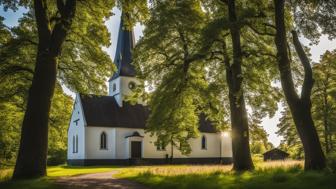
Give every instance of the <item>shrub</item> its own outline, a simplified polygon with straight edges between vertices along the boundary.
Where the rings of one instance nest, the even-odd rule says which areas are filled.
[[[252,157],[253,162],[256,163],[262,163],[263,161],[263,155],[261,154],[253,154]]]
[[[56,149],[58,150],[54,150],[47,152],[49,153],[47,161],[47,164],[52,166],[56,165],[60,165],[66,163],[66,152],[67,154],[66,150],[60,149]]]
[[[327,157],[327,169],[333,173],[336,173],[336,153],[330,153],[332,154],[328,154]]]

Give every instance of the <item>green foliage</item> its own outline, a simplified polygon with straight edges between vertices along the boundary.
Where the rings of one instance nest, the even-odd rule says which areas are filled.
[[[250,118],[249,128],[250,130],[250,143],[251,153],[254,154],[262,154],[268,150],[272,149],[273,147],[268,141],[268,135],[265,130],[260,124],[261,124],[261,121],[257,119]]]
[[[1,124],[0,131],[0,167],[5,166],[11,165],[12,162],[15,161],[19,143],[20,130],[19,126],[21,122],[21,119],[17,119],[23,117],[23,113],[21,109],[14,105],[10,103],[0,103],[1,112],[0,115],[0,126]]]
[[[334,152],[333,152],[327,155],[327,169],[331,171],[329,172],[336,173],[336,153]]]
[[[280,121],[277,126],[279,128],[277,132],[278,135],[283,137],[283,140],[281,141],[280,148],[281,149],[289,153],[291,158],[296,159],[302,159],[303,157],[303,147],[301,142],[297,134],[296,128],[290,112],[288,108],[287,107],[281,112],[282,116],[279,121]]]
[[[313,106],[312,110],[315,123],[316,126],[319,131],[320,138],[326,152],[326,153],[335,152],[336,138],[335,140],[336,134],[336,51],[331,52],[327,51],[323,56],[319,64],[314,64],[314,72],[315,84],[312,96]]]
[[[110,16],[114,1],[99,0],[94,2],[88,1],[82,1],[78,2],[76,14],[70,31],[63,45],[63,50],[61,54],[58,58],[58,67],[57,82],[49,119],[49,154],[48,152],[49,163],[55,164],[64,163],[66,159],[66,134],[72,107],[72,98],[64,94],[61,85],[73,90],[77,92],[102,94],[106,93],[106,78],[112,74],[113,69],[113,65],[110,58],[103,48],[110,46],[110,37],[104,20]],[[6,8],[10,8],[14,9],[22,5],[27,5],[28,13],[24,15],[19,21],[19,25],[12,28],[7,27],[2,23],[3,19],[0,19],[0,86],[2,90],[0,92],[0,104],[3,108],[2,114],[0,140],[1,150],[0,160],[2,165],[13,162],[15,160],[20,138],[20,127],[25,109],[28,92],[33,77],[37,50],[38,40],[36,24],[31,1],[1,1],[0,3]],[[55,25],[60,16],[56,8],[56,1],[48,1],[48,11],[51,27]]]
[[[145,81],[145,87],[149,88],[151,92],[148,97],[143,90],[143,97],[146,97],[151,109],[151,114],[148,124],[148,131],[157,136],[165,144],[169,144],[174,137],[175,139],[174,145],[185,144],[188,139],[198,136],[197,125],[199,116],[202,112],[221,129],[228,128],[229,118],[229,110],[228,91],[226,80],[224,59],[225,53],[229,53],[229,58],[232,59],[232,46],[227,37],[230,24],[227,20],[227,13],[226,6],[216,1],[202,1],[191,0],[187,1],[155,1],[150,11],[150,17],[145,23],[144,37],[140,41],[136,47],[134,61],[141,79]],[[247,103],[252,109],[254,122],[261,119],[267,115],[273,116],[277,108],[277,103],[281,97],[278,88],[272,85],[272,81],[277,78],[274,66],[275,60],[275,50],[273,44],[272,32],[268,33],[262,33],[267,29],[273,29],[264,25],[268,18],[260,12],[264,11],[272,17],[272,13],[266,1],[262,3],[246,3],[239,1],[238,11],[242,29],[242,45],[244,53],[243,70],[244,85],[246,92]],[[262,141],[264,147],[268,149],[267,136],[261,128],[254,127],[255,133]],[[183,153],[188,153],[190,149],[187,144],[185,149],[181,149]],[[224,42],[227,46],[227,52],[222,51]]]
[[[314,42],[318,42],[319,38],[321,34],[325,34],[332,38],[336,38],[336,29],[334,25],[329,23],[336,22],[336,10],[335,12],[336,3],[335,1],[321,0],[296,0],[291,2],[293,7],[295,21],[297,24],[297,26],[305,36],[310,39]]]
[[[157,2],[156,6],[151,10],[151,17],[146,23],[146,28],[144,32],[144,36],[138,44],[135,53],[134,64],[136,65],[140,78],[144,79],[148,86],[156,90],[150,95],[149,104],[151,108],[151,114],[148,121],[147,131],[154,135],[158,138],[157,144],[173,144],[184,154],[190,153],[190,147],[187,141],[191,138],[195,138],[198,134],[199,110],[204,104],[204,96],[207,85],[205,78],[204,62],[199,61],[195,58],[200,38],[200,33],[204,19],[204,15],[198,2],[194,0],[186,1],[169,1]],[[195,61],[195,65],[190,63]]]
[[[70,117],[72,109],[72,98],[64,94],[60,86],[59,85],[56,89],[54,98],[52,104],[50,120],[49,137],[48,161],[53,164],[62,164],[66,162],[67,136],[67,130]],[[0,117],[0,125],[1,123],[0,132],[0,162],[1,166],[8,166],[13,164],[16,159],[16,155],[18,150],[21,132],[20,127],[23,117],[24,109],[21,108],[12,103],[8,102],[0,102],[0,106],[2,110]],[[21,100],[18,96],[16,99]]]
[[[320,138],[322,146],[326,153],[330,153],[335,151],[335,131],[336,127],[335,123],[336,119],[336,74],[336,62],[335,64],[336,56],[336,52],[331,52],[327,51],[322,57],[321,62],[314,64],[313,69],[314,76],[315,82],[311,99],[312,99],[312,114],[318,134]],[[289,111],[286,107],[282,113],[282,117],[278,125],[279,129],[277,133],[284,138],[282,142],[281,148],[289,152],[293,158],[303,158],[303,149],[295,128],[294,124]]]

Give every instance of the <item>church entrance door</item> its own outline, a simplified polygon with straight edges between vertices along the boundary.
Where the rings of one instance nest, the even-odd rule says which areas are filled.
[[[137,159],[141,158],[142,144],[142,142],[140,141],[132,141],[131,144],[131,158],[133,158]]]

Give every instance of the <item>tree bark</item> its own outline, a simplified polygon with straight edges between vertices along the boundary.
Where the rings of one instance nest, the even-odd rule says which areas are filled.
[[[237,24],[237,21],[235,9],[235,0],[228,0],[227,2],[229,14],[229,20],[231,24],[230,31],[231,38],[232,42],[233,52],[233,58],[232,65],[230,65],[230,61],[228,61],[228,55],[226,61],[226,73],[227,81],[229,88],[229,96],[231,117],[232,137],[233,161],[233,169],[239,171],[250,170],[254,169],[254,168],[250,152],[249,139],[249,133],[248,120],[244,97],[244,91],[242,85],[243,80],[241,67],[242,61],[242,54],[240,38],[240,28]]]
[[[61,51],[61,47],[66,37],[67,33],[70,28],[75,12],[76,0],[69,0],[65,2],[61,0],[56,1],[61,15],[60,21],[57,22],[51,31],[50,21],[48,17],[48,9],[46,0],[34,0],[34,8],[39,40],[34,74],[32,84],[29,91],[27,106],[22,125],[20,145],[17,159],[13,175],[13,179],[30,178],[44,176],[46,175],[47,149],[48,145],[48,124],[50,108],[56,82],[57,68],[57,58]]]
[[[275,8],[275,13],[276,33],[275,42],[277,49],[277,54],[278,66],[280,73],[281,84],[297,130],[303,145],[305,156],[305,170],[317,170],[325,168],[325,158],[321,146],[312,117],[311,110],[311,99],[310,99],[312,87],[314,82],[312,74],[312,70],[308,59],[300,43],[297,35],[295,31],[292,32],[294,45],[297,53],[304,68],[304,80],[300,98],[296,91],[292,76],[290,61],[288,53],[284,13],[285,0],[274,0]]]
[[[50,106],[54,90],[56,79],[56,59],[47,56],[39,55],[37,58],[35,72],[32,84],[29,93],[28,102],[22,126],[20,146],[14,173],[13,178],[22,178],[37,177],[46,175],[46,164],[48,140],[48,122]]]

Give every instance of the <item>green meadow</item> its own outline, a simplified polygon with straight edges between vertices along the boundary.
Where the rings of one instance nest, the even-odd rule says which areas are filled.
[[[151,166],[141,166],[119,167],[114,166],[108,167],[83,167],[57,166],[48,168],[48,176],[43,178],[27,180],[13,181],[9,180],[12,173],[12,169],[5,169],[1,170],[0,179],[0,189],[12,189],[20,188],[31,189],[35,188],[40,189],[44,188],[51,189],[62,189],[61,187],[54,184],[55,180],[59,177],[67,177],[84,174],[115,171],[119,172],[114,177],[121,179],[128,179],[143,184],[149,188],[172,189],[256,189],[331,189],[336,188],[336,174],[327,170],[319,172],[304,172],[302,169],[302,162],[298,161],[281,161],[275,162],[257,163],[255,171],[247,172],[237,172],[231,171],[231,166],[223,165],[173,165]]]

